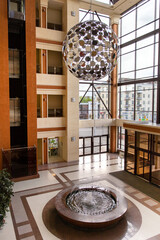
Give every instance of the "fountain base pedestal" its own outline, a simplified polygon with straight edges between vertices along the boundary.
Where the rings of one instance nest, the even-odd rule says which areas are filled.
[[[115,224],[119,222],[122,217],[123,217],[127,210],[127,202],[124,197],[113,189],[110,188],[90,187],[79,186],[74,188],[73,187],[69,187],[63,190],[56,195],[55,200],[55,207],[58,213],[65,221],[77,226],[85,228],[102,228],[110,226]]]

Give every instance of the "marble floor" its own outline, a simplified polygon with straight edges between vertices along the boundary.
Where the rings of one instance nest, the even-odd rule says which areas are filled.
[[[14,195],[12,198],[10,209],[7,215],[4,227],[0,231],[0,240],[54,240],[59,239],[68,240],[89,239],[96,240],[101,239],[118,240],[122,239],[125,240],[129,239],[134,240],[160,240],[160,203],[134,188],[112,176],[109,173],[116,171],[123,170],[124,166],[124,161],[115,154],[101,154],[97,155],[80,157],[79,161],[66,163],[64,162],[55,163],[39,167],[39,173],[40,177],[36,179],[18,182],[14,184]],[[50,231],[48,227],[46,227],[43,221],[42,214],[44,208],[49,201],[61,190],[69,186],[79,185],[80,184],[86,186],[87,184],[97,186],[110,187],[121,193],[128,200],[128,210],[125,218],[120,224],[120,225],[104,231],[88,232],[82,229],[81,230],[75,229],[71,226],[67,226],[58,219],[53,226],[53,231]]]

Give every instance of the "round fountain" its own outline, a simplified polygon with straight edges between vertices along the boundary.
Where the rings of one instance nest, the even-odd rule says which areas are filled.
[[[59,215],[66,221],[74,225],[85,228],[102,228],[116,224],[123,217],[127,210],[127,203],[124,197],[119,193],[114,191],[114,189],[109,188],[93,187],[95,186],[89,187],[79,186],[74,188],[72,187],[67,188],[58,193],[55,198],[55,207]]]

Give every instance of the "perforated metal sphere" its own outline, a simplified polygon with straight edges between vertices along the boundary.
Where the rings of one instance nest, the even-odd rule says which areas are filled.
[[[68,68],[73,75],[82,80],[98,80],[103,78],[111,72],[116,65],[117,61],[118,53],[118,39],[116,35],[111,28],[109,28],[106,24],[99,21],[90,20],[78,24],[69,30],[63,43],[63,47],[62,51],[64,60]]]

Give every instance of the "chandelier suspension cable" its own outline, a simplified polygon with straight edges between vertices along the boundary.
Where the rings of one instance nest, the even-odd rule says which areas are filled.
[[[92,0],[90,0],[90,11],[91,9],[90,14],[90,20],[92,20]]]
[[[81,20],[80,22],[82,22],[91,10],[90,8],[85,15]]]
[[[93,61],[93,57],[91,53],[93,49],[92,38],[92,24],[91,26],[91,31],[90,29],[91,33],[91,37],[90,42],[91,40],[90,54],[90,66],[92,70],[93,68],[93,66],[91,66],[91,61]],[[89,20],[94,20],[94,12],[92,10],[92,0],[90,0],[90,4],[91,14],[91,19]],[[92,113],[93,111],[93,93],[92,95]],[[92,78],[92,84],[94,82]],[[93,92],[93,88],[92,86],[92,90]]]
[[[97,12],[98,11],[94,11],[94,12],[98,18],[100,22],[102,22]]]

